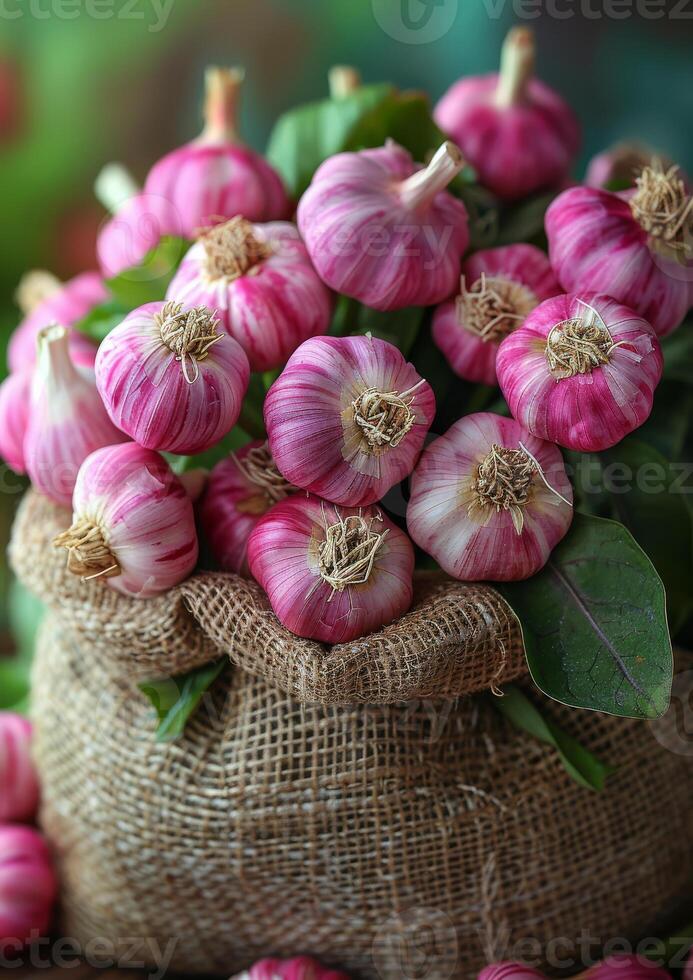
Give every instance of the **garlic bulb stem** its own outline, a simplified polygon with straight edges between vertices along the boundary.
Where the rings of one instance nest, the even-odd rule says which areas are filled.
[[[135,180],[125,166],[115,161],[104,166],[97,177],[94,186],[94,191],[98,200],[112,215],[116,215],[124,204],[139,194],[140,188]]]
[[[338,99],[346,97],[361,87],[361,76],[359,71],[352,66],[342,65],[335,65],[328,71],[328,79],[330,95],[332,99]]]
[[[235,143],[240,142],[237,126],[241,89],[245,73],[242,68],[225,68],[210,66],[205,73],[205,85],[206,89],[204,111],[205,126],[199,141],[205,143],[218,143],[222,142]]]
[[[38,350],[37,374],[44,379],[50,375],[63,382],[68,383],[79,377],[70,355],[69,348],[68,332],[65,327],[55,324],[41,330],[37,336]]]
[[[502,48],[499,78],[495,96],[495,104],[497,108],[509,108],[523,100],[528,82],[534,74],[535,62],[535,42],[533,32],[527,28],[515,27],[508,32]]]
[[[426,205],[441,191],[445,189],[463,167],[465,163],[463,156],[458,147],[451,141],[447,141],[440,146],[427,166],[402,182],[399,188],[399,196],[404,206],[413,209]]]

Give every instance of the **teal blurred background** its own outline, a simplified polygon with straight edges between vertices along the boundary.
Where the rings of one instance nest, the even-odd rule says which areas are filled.
[[[154,159],[199,132],[203,68],[207,63],[242,64],[247,68],[241,127],[247,141],[262,150],[276,116],[292,105],[326,95],[326,72],[333,63],[354,64],[368,82],[390,80],[402,87],[425,88],[435,101],[458,75],[495,70],[503,34],[515,21],[531,25],[538,35],[538,74],[572,102],[584,126],[584,144],[577,177],[591,155],[617,139],[635,139],[652,145],[693,172],[693,80],[692,76],[693,0],[552,0],[402,0],[0,0],[0,195],[2,222],[2,260],[0,264],[0,376],[4,371],[4,344],[18,317],[11,297],[23,271],[45,266],[63,278],[94,265],[95,234],[105,215],[91,194],[95,176],[106,162],[119,159],[141,180]],[[0,510],[0,544],[4,544],[16,494],[7,494]],[[16,624],[15,632],[29,644],[31,631]],[[0,586],[9,587],[4,563],[0,563]],[[7,639],[7,615],[0,612],[0,628]],[[31,626],[35,617],[30,608],[25,616]]]

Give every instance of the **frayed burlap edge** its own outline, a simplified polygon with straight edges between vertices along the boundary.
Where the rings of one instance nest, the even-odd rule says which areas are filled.
[[[70,526],[70,513],[30,490],[19,508],[10,545],[10,561],[19,579],[49,607],[59,613],[62,625],[92,643],[101,655],[121,664],[123,672],[134,679],[176,676],[225,655],[238,667],[303,702],[329,704],[392,703],[419,698],[452,698],[494,688],[526,673],[520,630],[512,611],[494,588],[481,584],[464,584],[430,572],[417,575],[413,608],[404,617],[382,630],[351,643],[330,646],[298,638],[280,624],[270,608],[266,597],[257,583],[226,573],[200,572],[162,596],[146,600],[123,597],[102,581],[82,582],[66,570],[64,552],[52,547],[53,537]]]

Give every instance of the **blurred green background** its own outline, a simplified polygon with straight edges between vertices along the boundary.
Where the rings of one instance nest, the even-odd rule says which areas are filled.
[[[0,186],[2,225],[2,260],[0,264],[0,376],[4,371],[4,344],[18,317],[11,298],[22,272],[33,267],[47,267],[64,279],[94,264],[95,234],[105,215],[92,196],[93,180],[106,161],[120,160],[141,180],[152,162],[171,148],[193,137],[199,131],[203,68],[207,63],[242,64],[247,68],[241,127],[248,142],[262,150],[275,118],[289,106],[326,95],[326,72],[332,63],[357,65],[366,81],[390,80],[402,87],[424,88],[435,101],[459,75],[494,70],[503,34],[513,22],[525,22],[536,30],[539,50],[538,73],[573,104],[584,126],[584,144],[577,177],[591,155],[617,139],[634,139],[651,144],[693,172],[691,46],[693,39],[693,3],[663,0],[512,0],[0,0]],[[28,648],[36,616],[32,607],[15,602],[26,625],[15,624],[15,633]],[[5,493],[0,511],[0,544],[3,548],[18,493]],[[10,648],[7,612],[0,612],[5,652]],[[4,564],[0,563],[0,584],[5,595],[10,585]]]

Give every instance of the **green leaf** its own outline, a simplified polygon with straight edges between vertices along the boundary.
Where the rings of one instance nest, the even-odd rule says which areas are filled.
[[[43,616],[43,606],[37,598],[20,584],[18,580],[13,579],[9,589],[8,600],[8,610],[9,626],[15,643],[16,653],[9,659],[0,661],[0,709],[10,709],[23,712],[27,705],[30,688],[30,677],[36,633]]]
[[[667,596],[667,609],[674,636],[693,609],[691,586],[693,582],[693,523],[680,482],[681,470],[665,459],[656,449],[631,435],[614,447],[602,453],[606,488],[609,492],[614,514],[629,530],[651,560],[663,581]]]
[[[163,300],[167,289],[190,243],[181,238],[166,236],[161,241],[158,246],[150,251],[140,265],[127,270],[106,281],[116,301],[120,302],[128,311],[147,303]]]
[[[295,198],[300,197],[309,184],[316,169],[328,157],[343,150],[346,146],[350,133],[362,116],[384,100],[393,90],[390,84],[378,84],[361,87],[340,99],[327,99],[295,108],[280,117],[271,134],[267,150],[267,158],[282,176],[289,192]]]
[[[586,788],[598,791],[603,790],[607,777],[616,770],[603,763],[577,740],[542,715],[532,701],[516,685],[510,685],[503,688],[502,696],[492,698],[492,705],[514,725],[542,742],[555,748],[567,772],[577,783]]]
[[[119,325],[132,309],[117,299],[113,298],[96,307],[84,318],[75,325],[76,329],[88,336],[99,344],[113,329]]]
[[[389,312],[382,312],[366,307],[357,301],[344,296],[339,296],[330,331],[331,336],[348,336],[369,334],[397,346],[407,358],[415,343],[426,313],[423,307],[409,307]]]
[[[156,711],[159,722],[155,738],[160,742],[174,740],[182,734],[188,721],[199,705],[203,697],[217,679],[228,662],[225,657],[219,661],[199,667],[184,675],[174,678],[142,682],[138,685],[141,691],[148,697]]]
[[[535,244],[542,244],[544,236],[544,221],[546,210],[558,193],[556,190],[536,195],[524,200],[520,204],[504,209],[501,213],[499,220],[499,230],[495,245],[499,246],[521,242],[531,242]]]
[[[575,513],[571,531],[557,547],[543,570],[526,581],[501,584],[500,589],[521,622],[529,669],[536,684],[547,696],[571,706],[587,708],[626,717],[643,718],[659,717],[668,709],[674,664],[666,617],[664,588],[653,566],[628,531],[620,523]]]
[[[446,140],[446,136],[433,121],[429,99],[424,93],[392,91],[370,111],[364,114],[350,132],[344,145],[343,150],[354,150],[382,146],[389,137],[407,149],[416,161],[423,162]]]
[[[664,357],[664,379],[681,381],[689,385],[693,385],[693,319],[688,319],[670,336],[662,340],[661,344]]]

